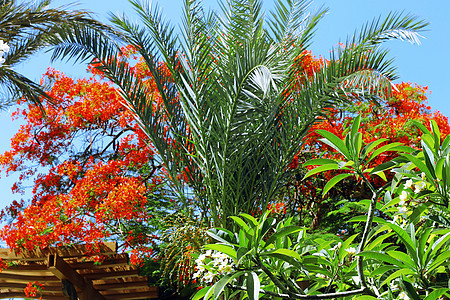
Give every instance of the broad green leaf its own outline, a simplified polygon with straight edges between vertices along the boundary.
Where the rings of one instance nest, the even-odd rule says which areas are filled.
[[[363,215],[359,216],[356,216],[347,221],[348,222],[366,222],[367,220],[367,216]],[[380,224],[384,224],[388,222],[387,221],[379,217],[374,217],[372,221]]]
[[[429,134],[423,134],[421,137],[421,142],[423,146],[424,142],[434,153],[435,147],[435,143],[433,136]],[[438,146],[439,148],[439,145]]]
[[[405,246],[407,249],[408,253],[412,258],[414,260],[416,264],[420,264],[419,263],[417,255],[417,250],[415,245],[410,235],[402,228],[395,224],[391,223],[386,223],[386,226],[393,230]]]
[[[253,248],[251,249],[246,248],[242,247],[238,249],[236,256],[237,260],[236,265],[240,265],[242,260],[249,254],[253,252]]]
[[[350,155],[349,151],[343,141],[335,135],[327,131],[318,129],[320,130],[316,130],[317,133],[324,137],[323,139],[318,139],[333,148],[343,155],[347,160],[351,160],[352,158]]]
[[[385,163],[380,164],[375,167],[371,169],[370,174],[374,174],[380,172],[390,169],[398,165],[398,163],[394,161],[390,161]]]
[[[252,216],[246,213],[241,213],[238,215],[244,218],[248,221],[252,223],[254,226],[258,226],[259,224],[258,220]]]
[[[347,178],[353,175],[354,174],[350,174],[346,173],[344,174],[340,174],[335,176],[328,181],[323,190],[322,197],[324,197],[327,192],[339,182],[346,178]]]
[[[389,265],[382,265],[376,268],[375,269],[375,270],[371,272],[371,276],[374,277],[378,275],[380,275],[386,273],[387,271],[391,271],[393,270],[393,266]]]
[[[360,127],[361,117],[361,115],[358,115],[358,116],[354,118],[352,123],[351,130],[351,136],[352,138],[356,136]]]
[[[193,300],[199,300],[205,296],[212,287],[213,286],[208,286],[204,287],[195,293],[195,294],[192,299]],[[210,298],[208,297],[209,298],[204,298],[206,299]]]
[[[242,247],[248,247],[249,242],[250,242],[248,238],[247,237],[246,233],[244,229],[240,229],[242,230],[239,230],[239,235],[238,233],[239,239],[239,246]]]
[[[280,254],[284,255],[297,259],[299,261],[301,261],[301,259],[300,255],[296,252],[290,249],[285,249],[281,248],[283,249],[277,249],[269,252],[272,254]]]
[[[374,296],[366,295],[358,295],[356,296],[351,299],[360,300],[376,300],[379,298],[372,297]]]
[[[332,165],[334,164],[326,164],[328,165],[323,165],[315,168],[311,170],[307,173],[303,179],[305,179],[310,176],[321,172],[332,170],[337,170],[339,169],[339,165],[338,164]]]
[[[440,158],[437,162],[435,168],[435,173],[437,178],[441,180],[443,179],[443,168],[445,160],[445,158]]]
[[[416,273],[415,271],[408,268],[404,268],[399,270],[398,270],[393,273],[386,278],[382,283],[381,286],[385,284],[389,284],[394,279],[402,276],[405,275],[415,274]]]
[[[422,231],[418,240],[418,252],[420,263],[420,267],[422,267],[423,268],[425,264],[425,255],[424,257],[425,252],[426,244],[432,230],[431,228],[427,228]]]
[[[364,159],[368,153],[369,153],[376,147],[382,143],[388,141],[388,139],[382,138],[383,139],[379,139],[370,143],[365,146],[361,154],[361,159]]]
[[[234,220],[238,225],[241,228],[247,232],[249,232],[250,229],[248,225],[240,218],[236,216],[230,216],[230,218]]]
[[[424,163],[417,158],[409,154],[403,154],[403,157],[407,158],[410,161],[417,167],[418,167],[420,171],[425,173],[426,175],[430,180],[434,178],[431,173],[430,171]]]
[[[247,276],[247,287],[248,299],[251,300],[258,300],[259,296],[260,286],[260,281],[258,275],[254,272],[250,272]]]
[[[382,153],[388,151],[393,148],[397,146],[401,146],[402,144],[403,143],[395,142],[383,146],[375,150],[369,158],[366,163],[368,163],[373,159]]]
[[[384,253],[382,253],[374,251],[364,251],[356,255],[361,256],[365,257],[363,258],[373,259],[385,262],[401,268],[408,268],[408,266],[402,262]]]
[[[446,148],[450,145],[450,135],[447,135],[447,136],[444,140],[441,145],[441,148],[442,152],[446,152]],[[443,155],[446,155],[446,153],[443,153]]]
[[[219,251],[225,254],[226,254],[232,258],[236,261],[237,257],[237,253],[236,252],[231,246],[220,244],[208,244],[204,246],[204,248],[214,250]]]
[[[363,142],[362,137],[362,133],[358,132],[356,136],[353,141],[354,156],[354,160],[356,160],[357,161],[360,155],[361,150]]]
[[[416,266],[414,262],[409,255],[403,252],[399,251],[391,250],[393,251],[387,251],[386,253],[392,257],[405,263],[411,267],[409,268],[415,268]]]
[[[386,239],[394,234],[395,233],[391,232],[379,236],[374,239],[374,240],[367,244],[365,248],[367,251],[374,250],[374,248],[383,243],[385,240]]]
[[[317,158],[319,159],[313,159],[309,160],[303,164],[303,166],[320,165],[332,164],[336,164],[338,163],[334,160],[330,159]]]
[[[234,245],[238,246],[235,244],[231,243],[220,236],[208,230],[207,233],[209,236],[218,241],[222,243],[233,245]]]
[[[447,242],[450,238],[450,231],[435,241],[431,247],[431,251],[429,255],[427,255],[427,260],[435,257],[437,254],[441,249]]]
[[[372,174],[379,176],[382,180],[387,181],[388,181],[384,172],[385,171],[378,171],[380,172],[375,172]]]
[[[438,150],[440,146],[440,132],[439,127],[436,122],[435,120],[431,120],[430,123],[430,127],[432,128],[434,140],[435,142],[435,150],[434,148],[436,155],[438,152]]]
[[[411,215],[408,217],[411,223],[416,223],[416,221],[420,220],[420,216],[421,216],[423,212],[427,211],[428,207],[432,204],[428,202],[426,203],[418,205],[416,208],[415,207]]]
[[[290,226],[282,227],[283,228],[276,230],[266,241],[265,240],[266,244],[264,248],[273,243],[276,239],[301,231],[302,229],[301,227],[292,225],[288,225]]]
[[[450,289],[446,288],[441,288],[437,289],[428,294],[424,300],[436,300],[438,299],[446,293],[450,291]]]
[[[430,131],[420,122],[415,120],[411,120],[412,123],[421,130],[424,134],[428,134],[432,135]]]
[[[235,273],[232,275],[225,275],[212,287],[214,288],[213,293],[214,299],[219,299],[219,297],[222,292],[227,284],[233,280],[234,279],[246,273],[244,271],[240,271],[236,273]]]
[[[447,251],[442,253],[437,257],[435,259],[428,267],[426,273],[429,273],[440,266],[446,261],[450,258],[450,251]]]
[[[420,298],[412,284],[404,278],[402,278],[399,282],[402,288],[409,297],[410,299],[415,300],[420,300]]]
[[[430,179],[436,179],[435,172],[435,165],[434,154],[430,148],[422,141],[422,149],[425,160],[425,163],[432,176]]]

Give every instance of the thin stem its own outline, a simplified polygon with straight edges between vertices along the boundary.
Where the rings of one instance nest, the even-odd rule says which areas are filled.
[[[358,254],[364,251],[365,244],[367,241],[370,229],[372,228],[373,219],[377,201],[380,195],[384,190],[384,189],[390,185],[390,183],[386,183],[384,186],[377,190],[373,187],[371,183],[365,178],[360,170],[358,170],[358,173],[363,179],[372,191],[373,194],[368,211],[367,218],[363,234],[357,253]],[[357,260],[357,269],[359,281],[362,288],[367,288],[367,284],[365,279],[363,267],[363,257],[358,255]]]

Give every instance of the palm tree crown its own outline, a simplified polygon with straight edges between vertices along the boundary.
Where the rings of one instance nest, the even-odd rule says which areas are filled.
[[[92,20],[86,12],[82,11],[70,11],[62,8],[58,9],[49,9],[50,0],[27,2],[21,2],[14,0],[2,0],[0,4],[0,82],[7,92],[0,102],[0,108],[7,107],[13,100],[23,96],[28,100],[40,106],[40,97],[50,98],[42,91],[40,86],[23,75],[13,70],[16,65],[30,58],[31,55],[48,46],[47,38],[56,33],[56,28],[69,24],[79,23],[88,26],[94,27],[98,30],[107,30],[107,27],[96,21]]]

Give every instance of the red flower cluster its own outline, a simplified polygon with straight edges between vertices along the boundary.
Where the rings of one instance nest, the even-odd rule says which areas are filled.
[[[161,170],[147,137],[123,105],[119,94],[113,86],[94,76],[76,81],[53,69],[49,69],[41,81],[52,88],[47,92],[55,99],[56,103],[43,102],[47,115],[43,115],[39,109],[31,105],[24,109],[19,109],[13,113],[13,119],[21,119],[25,121],[11,141],[11,149],[0,156],[0,165],[6,174],[20,172],[20,179],[12,188],[14,193],[23,193],[24,182],[34,181],[31,201],[14,202],[2,212],[2,217],[9,222],[0,232],[0,236],[10,248],[30,250],[66,244],[86,243],[94,246],[107,240],[123,240],[123,248],[131,251],[133,261],[152,254],[154,236],[142,229],[152,223],[150,199],[161,184],[160,174]],[[152,86],[152,81],[142,64],[138,63],[132,69]],[[154,90],[155,102],[150,105],[158,105],[159,94]],[[125,55],[132,55],[134,49],[128,49]],[[96,71],[95,75],[103,75]]]
[[[44,288],[42,284],[41,284],[37,281],[33,282],[29,282],[25,288],[24,291],[26,297],[35,298],[37,297]],[[42,296],[38,296],[40,297],[38,299],[42,300]]]

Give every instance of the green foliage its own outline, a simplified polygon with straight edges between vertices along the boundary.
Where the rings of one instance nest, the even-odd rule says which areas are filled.
[[[357,235],[351,237],[344,241],[334,236],[332,239],[326,239],[321,235],[314,236],[306,233],[306,229],[292,224],[294,218],[290,218],[281,223],[272,218],[267,211],[259,220],[247,214],[242,214],[238,217],[231,217],[240,229],[236,234],[224,229],[212,229],[207,233],[218,243],[205,245],[205,248],[223,252],[233,259],[235,263],[234,270],[210,287],[205,287],[195,295],[194,299],[208,299],[212,294],[216,300],[224,292],[230,294],[232,290],[240,291],[241,296],[245,295],[252,299],[258,299],[258,297],[296,297],[300,295],[317,295],[324,291],[328,292],[355,286],[354,278],[356,274],[355,250],[353,243]]]
[[[200,251],[202,247],[208,240],[206,231],[198,221],[191,219],[191,217],[181,214],[175,214],[167,217],[162,220],[163,227],[165,228],[160,240],[164,243],[160,255],[160,278],[163,285],[170,287],[175,287],[179,293],[184,289],[191,291],[195,286],[192,281],[192,274],[195,268],[193,253]]]
[[[142,25],[133,24],[126,16],[114,16],[112,20],[122,33],[122,41],[136,47],[146,64],[161,96],[163,109],[158,110],[148,104],[152,97],[146,85],[130,71],[127,62],[117,58],[117,45],[100,32],[88,28],[77,26],[60,30],[58,38],[51,42],[57,46],[57,56],[95,59],[100,63],[96,66],[122,91],[122,97],[153,144],[159,158],[166,168],[171,187],[180,202],[188,206],[194,197],[205,222],[231,229],[234,224],[228,217],[244,212],[250,214],[256,211],[263,211],[278,194],[292,175],[285,170],[300,149],[305,134],[327,107],[349,101],[350,95],[361,95],[369,99],[384,96],[391,88],[391,80],[395,79],[394,68],[379,44],[387,39],[404,39],[417,43],[418,33],[426,24],[409,15],[391,14],[384,20],[378,19],[366,26],[343,47],[333,50],[328,61],[310,77],[302,65],[306,58],[305,52],[312,39],[317,24],[327,10],[322,9],[313,15],[307,12],[310,0],[277,1],[268,21],[262,10],[262,0],[234,0],[221,2],[222,16],[215,12],[206,12],[199,0],[186,0],[184,4],[183,23],[180,34],[176,34],[173,26],[163,18],[158,8],[151,9],[148,4],[131,1],[142,20]],[[186,183],[177,179],[181,171],[188,173]],[[166,68],[161,68],[161,61]]]

